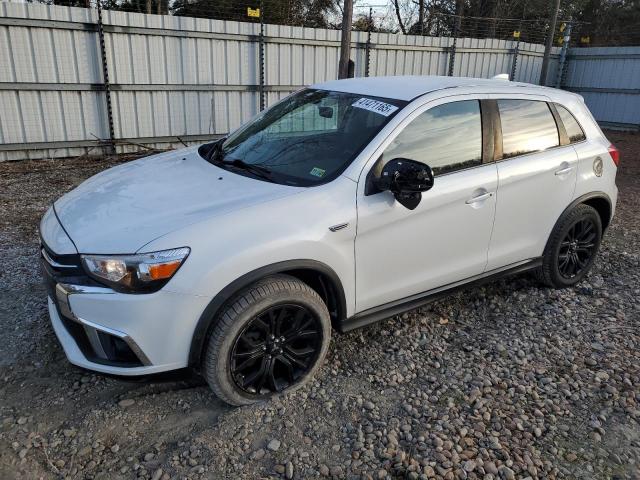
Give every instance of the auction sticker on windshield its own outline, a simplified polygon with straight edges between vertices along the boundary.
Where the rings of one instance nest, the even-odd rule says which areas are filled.
[[[352,104],[353,107],[364,109],[380,114],[384,116],[388,116],[398,110],[398,107],[390,104],[375,100],[362,97]]]

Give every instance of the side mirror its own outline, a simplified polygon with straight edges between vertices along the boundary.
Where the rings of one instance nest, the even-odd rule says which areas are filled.
[[[334,111],[332,107],[324,106],[318,106],[319,114],[321,117],[329,119],[333,117]]]
[[[388,190],[392,192],[399,203],[411,210],[415,209],[421,201],[421,192],[427,191],[433,187],[434,179],[431,168],[426,164],[413,160],[401,158],[396,158],[391,160],[384,166],[380,177],[377,181],[377,185],[380,190],[384,191]]]

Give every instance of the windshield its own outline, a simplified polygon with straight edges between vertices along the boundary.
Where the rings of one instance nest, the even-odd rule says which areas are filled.
[[[290,96],[257,116],[214,148],[211,144],[201,147],[200,154],[205,158],[225,168],[262,179],[279,183],[301,186],[309,186],[327,182],[337,177],[380,130],[407,102],[396,100],[348,93],[311,89],[305,89]]]

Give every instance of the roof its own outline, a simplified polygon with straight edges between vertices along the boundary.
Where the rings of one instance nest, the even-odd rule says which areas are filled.
[[[543,88],[534,85],[516,82],[512,82],[502,79],[486,79],[462,77],[436,76],[383,76],[379,77],[363,77],[329,81],[312,85],[313,88],[382,97],[408,101],[430,92],[447,88],[478,86],[502,87],[511,86],[525,86],[535,88]]]

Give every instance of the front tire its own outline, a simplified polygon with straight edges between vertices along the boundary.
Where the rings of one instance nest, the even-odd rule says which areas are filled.
[[[586,276],[593,264],[602,238],[602,223],[598,213],[594,208],[581,203],[572,210],[556,224],[547,244],[543,257],[543,264],[537,272],[538,278],[548,286],[558,288],[568,287],[577,284]]]
[[[230,300],[218,318],[208,340],[203,367],[204,376],[212,389],[219,398],[232,405],[245,405],[268,399],[276,395],[297,389],[310,380],[320,367],[326,354],[330,340],[331,324],[326,305],[315,291],[302,281],[288,275],[274,275],[261,280],[243,290]]]

